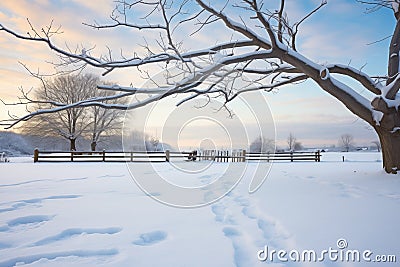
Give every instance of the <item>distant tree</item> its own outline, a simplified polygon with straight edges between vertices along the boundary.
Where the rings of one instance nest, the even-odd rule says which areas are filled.
[[[83,132],[88,129],[90,125],[89,116],[87,113],[87,108],[72,108],[72,109],[60,111],[55,113],[45,114],[36,117],[24,124],[22,128],[24,133],[45,136],[52,136],[57,135],[62,137],[70,142],[70,150],[76,150],[76,139],[82,136]],[[92,97],[88,88],[96,88],[98,80],[95,76],[89,75],[65,75],[63,76],[58,76],[50,80],[41,79],[42,85],[34,91],[34,98],[32,102],[36,103],[38,109],[46,109],[57,106],[58,103],[73,103]],[[26,99],[30,99],[28,95],[23,92],[22,98]]]
[[[9,156],[28,155],[32,153],[33,148],[25,139],[22,135],[12,132],[6,132],[0,131],[0,153],[5,152],[6,155]]]
[[[379,153],[381,149],[381,145],[379,141],[377,140],[370,142],[375,145],[377,150],[378,150]]]
[[[133,130],[128,133],[124,133],[124,147],[132,151],[149,151],[151,150],[151,146],[149,140],[149,136],[146,134],[142,132],[135,130]]]
[[[100,139],[110,135],[118,135],[122,128],[123,121],[122,119],[124,112],[123,110],[115,109],[106,109],[99,106],[91,106],[88,110],[90,117],[90,126],[87,131],[86,135],[90,137],[91,143],[91,150],[95,151],[98,143]],[[94,86],[90,91],[93,98],[99,97],[104,98],[112,96],[112,92],[104,90],[98,90]],[[110,104],[126,104],[126,99],[110,99],[103,102]]]
[[[150,138],[150,142],[152,146],[152,150],[155,151],[159,151],[159,142],[160,144],[159,138],[153,136],[153,137]]]
[[[354,146],[354,137],[352,135],[348,134],[344,134],[340,137],[339,141],[339,145],[347,152],[349,152],[350,148]]]
[[[260,136],[258,136],[250,145],[250,152],[259,153],[270,153],[274,152],[275,148],[275,143],[272,139],[268,139],[264,137]]]
[[[288,149],[290,151],[294,151],[295,149],[295,145],[297,140],[293,133],[290,133],[287,139]]]
[[[92,150],[95,150],[97,143],[102,135],[108,131],[120,127],[121,122],[118,118],[122,111],[116,110],[104,109],[98,106],[92,106],[84,108],[73,108],[53,113],[46,114],[42,114],[25,123],[22,127],[22,133],[29,134],[45,137],[54,136],[60,136],[70,142],[70,150],[76,150],[76,140],[81,137],[86,137],[90,136]],[[67,75],[57,76],[51,80],[47,80],[40,78],[42,85],[34,91],[34,96],[32,100],[23,90],[21,98],[32,102],[37,105],[37,109],[42,109],[55,108],[61,103],[74,103],[88,99],[94,99],[101,96],[104,99],[107,95],[111,95],[110,91],[104,92],[97,89],[97,85],[101,82],[97,76],[90,74],[85,74],[75,75],[71,74]],[[123,102],[119,100],[111,100],[114,104],[116,101]],[[105,102],[109,100],[102,100]]]
[[[294,151],[302,150],[304,148],[301,142],[296,141],[294,144]]]

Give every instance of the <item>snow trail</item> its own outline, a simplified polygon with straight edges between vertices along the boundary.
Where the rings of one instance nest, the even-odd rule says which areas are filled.
[[[264,262],[260,262],[257,257],[257,252],[267,244],[272,249],[290,249],[294,247],[294,241],[292,237],[284,228],[278,220],[263,213],[259,208],[255,200],[245,191],[246,195],[234,190],[225,197],[211,206],[211,210],[214,215],[214,220],[221,225],[221,230],[226,238],[230,239],[232,246],[234,263],[236,267],[256,266],[265,264]],[[301,264],[297,263],[286,262],[284,266],[301,266]],[[271,264],[279,266],[280,262],[274,262]]]

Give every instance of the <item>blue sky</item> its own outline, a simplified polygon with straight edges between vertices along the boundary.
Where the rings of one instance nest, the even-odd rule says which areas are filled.
[[[330,0],[328,4],[301,26],[299,35],[298,50],[317,63],[335,63],[350,64],[372,75],[385,74],[389,40],[370,45],[368,44],[390,35],[394,27],[394,17],[391,11],[383,9],[370,14],[365,12],[367,7],[352,0]],[[292,131],[304,145],[328,145],[337,144],[338,137],[345,133],[353,134],[358,145],[365,145],[378,138],[369,126],[347,111],[342,104],[324,92],[311,82],[307,82],[300,85],[288,86],[273,94],[265,94],[275,120],[278,144],[284,146],[287,135]],[[47,26],[53,18],[55,25],[61,25],[64,33],[55,37],[54,41],[64,48],[66,43],[71,47],[95,45],[100,53],[105,51],[106,44],[119,54],[120,48],[125,54],[133,53],[139,44],[143,44],[143,38],[131,30],[97,31],[84,26],[81,22],[106,21],[113,8],[113,1],[104,0],[94,1],[36,0],[32,1],[0,1],[0,23],[23,33],[29,30],[26,17],[37,27]],[[53,67],[48,61],[57,61],[56,55],[43,45],[20,41],[0,32],[0,97],[6,101],[13,102],[18,94],[18,87],[22,86],[27,89],[38,86],[38,82],[27,74],[18,61],[25,63],[33,70],[39,69],[42,73],[53,72]],[[211,30],[209,26],[204,33],[200,33],[185,43],[188,50],[225,41],[230,35],[221,26]],[[320,2],[315,0],[305,1],[292,1],[287,2],[287,13],[294,20],[315,7]],[[122,85],[128,85],[139,77],[131,71],[125,70],[110,74],[106,79]],[[8,107],[0,105],[0,118],[6,118]],[[140,32],[147,38],[151,39],[150,33]],[[184,39],[185,33],[177,33],[177,37]],[[17,114],[22,114],[23,109],[12,111]]]

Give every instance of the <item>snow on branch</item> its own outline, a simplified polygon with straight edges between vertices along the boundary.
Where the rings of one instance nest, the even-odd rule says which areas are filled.
[[[374,81],[373,79],[363,72],[352,67],[344,65],[338,64],[331,64],[326,66],[330,73],[334,73],[341,74],[345,75],[354,79],[360,83],[367,89],[371,92],[375,94],[381,94],[382,86],[379,81]]]
[[[307,80],[309,78],[307,75],[301,74],[303,75],[299,75],[288,78],[285,80],[274,83],[263,85],[251,87],[241,90],[240,90],[233,96],[229,99],[229,101],[233,100],[235,98],[239,95],[248,92],[262,90],[268,91],[272,91],[272,90],[285,85],[293,84]]]

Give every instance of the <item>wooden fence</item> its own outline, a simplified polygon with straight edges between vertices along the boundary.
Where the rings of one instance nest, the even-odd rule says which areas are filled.
[[[296,152],[274,153],[246,153],[246,150],[233,151],[223,150],[210,150],[187,152],[179,152],[167,150],[165,151],[132,151],[128,152],[114,151],[67,151],[40,151],[35,148],[33,158],[35,162],[168,162],[175,159],[204,161],[204,160],[220,162],[235,162],[258,161],[288,161],[292,162],[297,161],[311,161],[320,162],[321,156],[320,151],[312,152]]]
[[[128,152],[114,151],[82,151],[40,151],[35,148],[33,157],[35,162],[106,162],[164,162],[168,161],[173,158],[187,158],[191,152],[175,152],[167,150],[168,151],[132,151]]]
[[[320,162],[321,158],[321,154],[319,150],[314,152],[286,152],[264,153],[246,153],[246,150],[234,151],[222,150],[207,150],[198,152],[197,158],[200,160],[213,160],[219,162],[234,162],[257,161],[288,161],[292,162],[297,161],[311,161]]]

